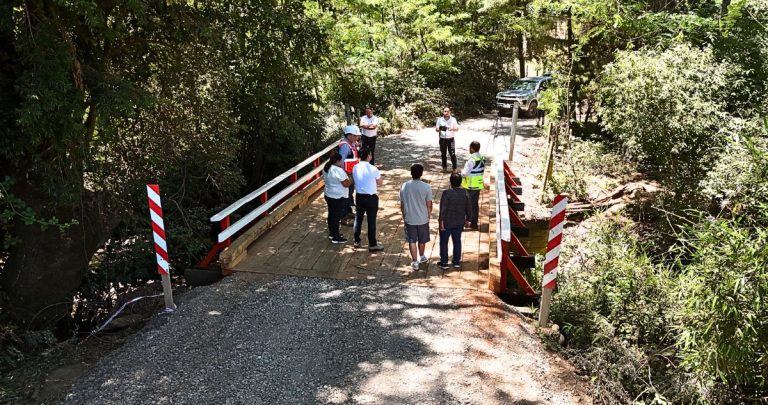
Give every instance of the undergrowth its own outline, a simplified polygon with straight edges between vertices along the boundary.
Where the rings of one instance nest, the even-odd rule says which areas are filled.
[[[567,242],[563,258],[567,264],[558,281],[558,289],[552,305],[552,320],[561,325],[568,342],[564,351],[574,364],[592,377],[594,398],[597,403],[705,403],[720,404],[765,402],[768,394],[768,306],[764,305],[768,292],[768,229],[759,223],[736,218],[713,218],[702,215],[700,221],[684,229],[673,254],[686,259],[671,263],[655,260],[648,253],[652,248],[637,237],[631,225],[603,217],[594,217],[589,222],[598,224],[582,238],[574,238]]]
[[[634,163],[606,147],[604,143],[597,141],[573,139],[570,146],[557,154],[548,188],[554,194],[568,194],[571,200],[589,200],[591,188],[595,186],[602,190],[610,190],[616,187],[620,182],[628,180],[636,173],[637,169]]]

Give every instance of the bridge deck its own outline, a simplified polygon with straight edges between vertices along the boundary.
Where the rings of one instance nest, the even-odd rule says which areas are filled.
[[[462,238],[462,269],[439,269],[439,241],[437,217],[441,192],[449,187],[449,174],[440,172],[439,152],[434,131],[425,130],[405,135],[397,135],[380,138],[377,147],[377,163],[380,167],[385,184],[379,188],[380,206],[377,223],[378,241],[385,246],[385,251],[370,253],[366,247],[367,224],[362,226],[363,249],[354,249],[351,243],[353,228],[342,226],[342,232],[351,242],[344,245],[334,245],[327,239],[326,205],[321,192],[314,196],[310,204],[293,212],[249,247],[247,257],[235,267],[235,271],[269,274],[344,279],[363,279],[397,281],[434,286],[486,290],[488,285],[489,241],[489,189],[482,192],[480,203],[480,231],[464,231]],[[418,271],[412,270],[399,207],[399,189],[402,183],[410,179],[409,166],[419,161],[426,167],[423,179],[432,185],[435,206],[430,224],[431,240],[427,245],[426,252],[429,262],[421,265]],[[468,136],[457,138],[457,155],[460,167],[468,155],[467,146],[472,139]]]

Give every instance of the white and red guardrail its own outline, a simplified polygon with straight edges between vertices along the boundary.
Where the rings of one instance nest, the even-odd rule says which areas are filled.
[[[315,179],[319,178],[322,170],[321,160],[327,157],[330,151],[338,145],[338,140],[268,182],[254,191],[243,197],[210,218],[211,223],[219,223],[220,231],[217,236],[217,242],[208,253],[195,267],[200,268],[207,268],[222,250],[230,245],[232,238],[262,218],[292,195],[303,189]],[[230,225],[230,216],[243,207],[257,199],[261,202],[259,206]],[[289,185],[275,194],[270,196],[271,190],[287,179],[291,181]],[[299,171],[311,165],[312,169],[299,179]]]
[[[173,302],[170,278],[170,263],[168,252],[160,193],[159,185],[155,184],[147,184],[147,191],[150,217],[152,225],[153,236],[158,272],[161,276],[165,299],[165,307],[167,311],[171,311],[176,308]]]
[[[547,247],[547,252],[545,257],[543,278],[542,283],[542,293],[539,317],[539,325],[543,327],[547,327],[553,290],[556,286],[556,280],[558,272],[559,258],[562,240],[562,234],[565,222],[566,210],[568,199],[565,195],[557,195],[554,200],[549,226],[549,231]]]
[[[567,197],[563,195],[557,195],[554,200],[551,217],[549,225],[549,231],[546,255],[544,265],[544,272],[542,284],[542,288],[554,289],[556,285],[557,270],[559,262],[559,256],[561,248],[562,234],[565,221],[566,209],[568,201]]]

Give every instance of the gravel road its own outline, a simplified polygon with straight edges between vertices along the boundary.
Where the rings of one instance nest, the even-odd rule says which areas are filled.
[[[301,278],[284,278],[256,281],[234,276],[212,286],[196,289],[182,300],[178,310],[173,315],[160,315],[139,334],[104,359],[74,385],[64,403],[133,404],[137,403],[298,404],[561,404],[590,403],[587,386],[567,362],[545,351],[530,325],[493,295],[477,292],[392,284]]]

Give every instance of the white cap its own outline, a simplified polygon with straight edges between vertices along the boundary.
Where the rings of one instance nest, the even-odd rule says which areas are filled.
[[[355,125],[349,125],[344,128],[344,133],[345,135],[352,134],[357,135],[361,135],[360,129]]]

